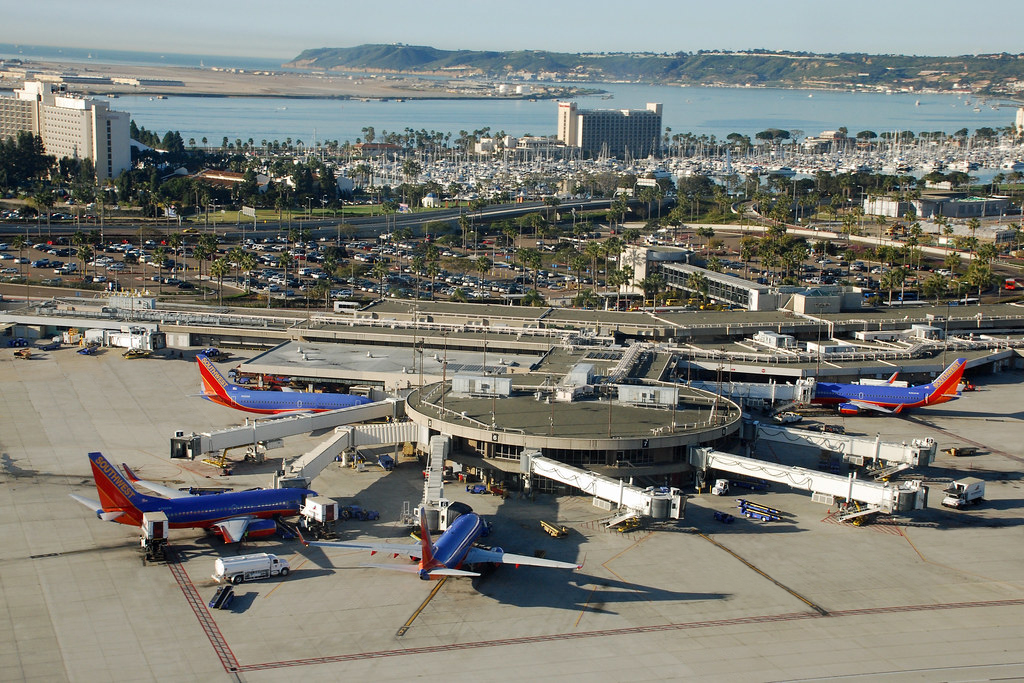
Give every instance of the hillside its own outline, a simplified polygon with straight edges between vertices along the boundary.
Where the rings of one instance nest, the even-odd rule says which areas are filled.
[[[500,79],[533,77],[542,80],[610,82],[629,81],[687,85],[737,85],[832,88],[952,89],[963,88],[994,93],[1019,92],[1024,85],[1024,55],[997,54],[938,57],[894,55],[789,53],[758,50],[746,52],[610,53],[571,54],[542,51],[448,51],[425,46],[392,44],[306,50],[284,66],[316,70],[359,71],[428,75],[469,76]]]

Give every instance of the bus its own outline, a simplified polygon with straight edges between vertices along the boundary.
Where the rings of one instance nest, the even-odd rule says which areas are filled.
[[[1017,282],[1015,278],[1006,278],[1004,284],[1004,290],[1015,290],[1017,286]]]

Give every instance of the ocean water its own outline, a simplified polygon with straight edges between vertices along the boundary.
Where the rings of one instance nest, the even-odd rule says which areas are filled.
[[[202,64],[207,67],[231,67],[258,70],[280,70],[283,60],[260,57],[250,57],[169,53],[156,53],[108,49],[104,48],[94,49],[29,45],[7,43],[0,43],[0,59],[19,59],[28,60],[59,61],[71,63],[85,63],[90,61],[107,64],[130,64],[144,66],[161,66],[198,67]]]
[[[442,100],[368,101],[333,99],[243,98],[215,98],[124,96],[110,102],[113,109],[129,111],[137,124],[159,133],[177,129],[185,140],[207,138],[210,144],[219,144],[223,138],[260,141],[302,140],[307,146],[318,140],[355,141],[364,137],[362,127],[373,126],[379,139],[383,131],[432,130],[458,135],[461,130],[471,131],[490,127],[493,134],[502,131],[513,136],[556,134],[557,104],[551,100]],[[598,96],[577,98],[581,108],[643,108],[647,102],[663,103],[663,125],[675,133],[716,136],[719,140],[734,132],[754,137],[757,132],[772,127],[813,135],[845,126],[851,135],[863,130],[884,131],[910,130],[916,133],[1010,126],[1014,120],[1015,108],[994,102],[982,104],[966,96],[893,94],[749,88],[678,87],[623,84],[588,84],[611,93],[611,100]]]
[[[382,131],[433,130],[457,136],[461,130],[471,131],[489,127],[493,133],[551,135],[556,133],[557,104],[550,100],[390,100],[386,102],[332,99],[172,97],[157,99],[146,96],[124,96],[110,101],[111,108],[130,112],[137,124],[160,134],[175,129],[186,139],[219,144],[222,138],[261,141],[301,140],[307,145],[326,140],[351,141],[364,138],[362,127],[373,126],[379,138]],[[724,138],[733,131],[753,137],[758,131],[773,127],[812,135],[845,126],[851,135],[865,129],[879,133],[898,130],[953,132],[961,128],[1004,127],[1013,124],[1016,105],[998,101],[982,102],[972,96],[899,94],[754,88],[686,87],[599,83],[582,85],[602,89],[611,95],[577,98],[581,108],[643,108],[647,102],[663,103],[663,125],[674,133],[690,133]],[[280,59],[189,55],[12,45],[0,43],[0,55],[27,58],[194,67],[199,65],[262,69],[280,69]]]

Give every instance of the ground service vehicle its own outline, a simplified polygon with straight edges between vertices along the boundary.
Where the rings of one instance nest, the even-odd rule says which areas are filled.
[[[983,501],[985,492],[985,482],[977,478],[971,477],[955,481],[944,491],[945,495],[942,502],[943,506],[960,509],[970,504],[978,504]]]
[[[245,581],[255,580],[277,575],[286,576],[291,569],[287,560],[279,558],[275,555],[267,553],[253,554],[219,558],[215,562],[215,572],[211,577],[218,582],[223,580],[237,585]]]

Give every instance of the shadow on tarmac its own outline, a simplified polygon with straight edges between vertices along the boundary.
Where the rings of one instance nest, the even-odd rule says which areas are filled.
[[[567,573],[530,567],[517,570],[501,567],[495,571],[474,580],[474,586],[480,594],[504,604],[520,607],[543,607],[614,615],[619,614],[606,606],[610,604],[633,602],[684,602],[727,599],[731,595],[719,593],[681,592],[578,573],[568,575],[568,581],[564,581]]]

